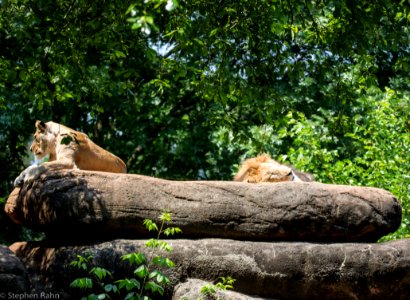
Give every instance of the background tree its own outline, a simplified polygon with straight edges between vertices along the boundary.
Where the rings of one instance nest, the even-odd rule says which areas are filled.
[[[0,2],[0,129],[1,196],[3,203],[12,188],[12,181],[30,160],[26,152],[36,119],[53,120],[85,132],[96,142],[124,159],[130,172],[175,179],[207,179],[230,180],[242,158],[263,152],[315,174],[318,181],[334,183],[377,186],[391,191],[403,202],[404,214],[402,228],[392,238],[403,237],[409,234],[410,167],[407,163],[410,151],[409,91],[410,11],[406,1],[310,1],[292,0],[286,1],[162,0],[140,1],[89,1],[9,0]],[[3,216],[1,220],[7,228],[2,237],[7,240],[15,239],[16,229]]]

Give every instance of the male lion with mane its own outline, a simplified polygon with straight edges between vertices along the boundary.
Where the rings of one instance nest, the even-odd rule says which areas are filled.
[[[294,169],[286,165],[283,165],[278,162],[274,160],[267,154],[263,154],[256,157],[245,160],[242,164],[238,172],[234,177],[234,181],[246,182],[250,183],[271,182],[271,183],[278,182],[293,181],[297,182],[308,181],[314,181],[313,175],[306,173],[301,172]]]
[[[34,134],[34,139],[31,145],[30,150],[39,160],[49,154],[49,161],[45,162],[40,165],[34,165],[27,168],[15,179],[14,186],[21,186],[23,182],[33,180],[40,174],[48,170],[71,169],[75,169],[121,173],[126,173],[126,164],[118,157],[92,142],[87,135],[60,124],[51,121],[46,123],[42,121],[35,121],[36,132]]]

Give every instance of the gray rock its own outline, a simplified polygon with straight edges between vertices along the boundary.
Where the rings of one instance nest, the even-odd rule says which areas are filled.
[[[119,237],[136,238],[147,237],[147,231],[142,224],[145,218],[156,219],[163,209],[172,211],[175,225],[181,228],[186,238],[228,238],[259,241],[308,241],[331,242],[374,241],[398,228],[401,221],[401,206],[395,197],[387,191],[375,188],[329,185],[313,182],[288,182],[272,184],[252,184],[236,182],[188,181],[170,181],[130,174],[120,174],[74,170],[65,170],[45,173],[32,183],[25,184],[10,195],[6,204],[6,212],[15,222],[44,232],[55,239],[85,239],[102,238],[106,240]]]
[[[170,290],[163,299],[172,299],[172,288],[190,278],[195,278],[213,282],[222,276],[235,278],[234,291],[246,295],[251,295],[266,298],[291,299],[369,299],[373,300],[402,299],[410,299],[410,239],[373,244],[355,243],[320,244],[296,242],[281,242],[275,243],[234,241],[236,240],[205,239],[201,240],[168,240],[175,250],[165,255],[174,261],[176,266],[165,271],[171,280]],[[124,278],[132,274],[132,268],[119,258],[123,254],[138,251],[151,255],[141,240],[117,240],[86,246],[61,246],[51,243],[21,243],[14,246],[16,254],[26,265],[30,265],[32,272],[39,274],[40,282],[47,282],[50,288],[67,290],[70,282],[79,275],[66,266],[79,254],[92,254],[96,265],[115,271],[116,276]]]
[[[16,257],[8,247],[0,244],[0,299],[12,299],[9,297],[23,293],[30,292],[30,283],[27,271],[20,260]]]
[[[208,285],[214,285],[213,283],[198,279],[188,279],[187,281],[179,284],[175,287],[173,295],[171,300],[179,300],[183,299],[192,300],[202,299],[203,300],[213,299],[230,300],[262,300],[268,298],[262,298],[250,296],[229,290],[223,290],[215,288],[215,293],[207,294],[201,293],[202,288]]]

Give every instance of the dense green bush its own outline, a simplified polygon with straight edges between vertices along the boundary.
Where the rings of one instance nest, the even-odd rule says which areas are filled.
[[[332,111],[321,109],[317,113],[308,117],[300,112],[287,114],[287,124],[278,127],[270,126],[253,127],[248,131],[252,136],[248,143],[236,144],[233,134],[225,129],[220,130],[215,136],[215,141],[221,149],[225,143],[230,151],[245,153],[244,157],[255,155],[262,152],[267,152],[276,157],[281,161],[289,163],[301,170],[314,174],[317,181],[327,183],[377,187],[388,190],[399,199],[403,207],[403,221],[399,230],[382,240],[410,237],[410,165],[408,161],[410,153],[410,121],[409,116],[410,98],[408,94],[400,94],[387,88],[385,92],[375,91],[359,98],[355,113],[350,116],[336,116]]]
[[[289,159],[298,167],[314,173],[318,180],[328,183],[334,183],[376,187],[388,190],[392,193],[401,201],[403,208],[403,221],[399,230],[388,238],[410,237],[410,175],[410,165],[408,161],[410,150],[410,131],[408,115],[408,109],[410,105],[410,97],[398,94],[388,88],[385,93],[380,93],[360,98],[362,107],[357,113],[342,121],[352,127],[340,141],[331,134],[325,121],[326,115],[317,116],[313,121],[302,118],[295,123],[291,131],[295,138],[292,147],[288,153]],[[330,126],[335,125],[330,122]]]
[[[207,179],[230,180],[241,159],[264,152],[312,173],[322,182],[376,186],[389,189],[403,202],[404,216],[402,227],[391,239],[408,235],[409,167],[405,159],[409,156],[410,16],[407,1],[275,1],[164,0],[128,1],[112,0],[103,2],[50,0],[0,0],[0,166],[0,207],[11,190],[13,180],[32,159],[26,155],[36,119],[52,120],[87,133],[95,142],[113,152],[126,161],[129,172],[174,179]],[[0,214],[0,224],[3,229],[0,239],[7,243],[17,239],[21,230]]]

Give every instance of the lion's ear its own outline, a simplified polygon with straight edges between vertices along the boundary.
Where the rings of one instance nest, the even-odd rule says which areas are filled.
[[[44,132],[46,128],[46,124],[43,121],[37,120],[35,124],[36,129],[41,132]]]

